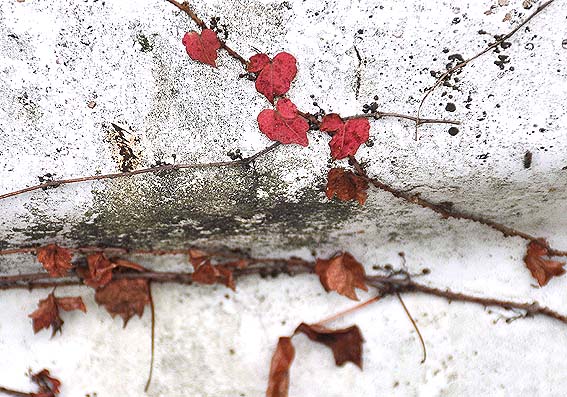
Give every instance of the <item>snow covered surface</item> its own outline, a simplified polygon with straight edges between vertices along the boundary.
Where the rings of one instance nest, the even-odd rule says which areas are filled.
[[[119,171],[126,164],[138,168],[165,162],[201,163],[230,160],[229,151],[250,155],[271,144],[257,129],[256,115],[269,104],[246,79],[239,79],[240,65],[221,51],[217,70],[189,60],[181,43],[182,34],[196,26],[164,0],[6,1],[0,2],[0,194],[39,183],[39,177],[65,178]],[[409,272],[432,271],[420,279],[432,285],[476,295],[528,302],[535,300],[563,313],[567,295],[564,278],[554,279],[539,290],[522,262],[526,242],[466,221],[448,220],[374,190],[364,207],[327,201],[323,191],[328,166],[328,136],[311,132],[309,147],[285,146],[259,159],[252,169],[231,168],[188,171],[58,187],[0,201],[0,249],[56,242],[62,245],[108,245],[176,248],[191,245],[241,249],[259,256],[327,256],[340,249],[348,250],[372,272],[372,265],[402,266],[398,252],[405,252]],[[423,116],[462,120],[457,135],[449,135],[447,125],[421,126],[418,141],[413,140],[413,123],[393,119],[372,121],[372,147],[362,147],[358,156],[368,164],[368,173],[397,187],[414,190],[434,201],[451,201],[456,208],[487,217],[548,239],[553,246],[567,248],[567,109],[566,3],[557,1],[509,41],[513,44],[500,54],[489,53],[465,68],[454,87],[440,87],[423,108]],[[435,81],[430,71],[443,71],[451,55],[471,56],[488,44],[494,34],[507,32],[535,8],[525,11],[520,0],[431,2],[416,1],[226,1],[195,1],[194,8],[205,21],[216,15],[228,30],[228,44],[247,58],[257,49],[272,54],[285,50],[297,56],[299,72],[288,95],[303,111],[317,112],[318,107],[345,115],[356,114],[377,95],[380,110],[415,114],[423,89]],[[359,324],[364,336],[364,372],[350,364],[336,369],[330,352],[297,336],[297,356],[291,372],[291,396],[563,396],[567,393],[565,325],[542,317],[504,321],[518,313],[408,294],[405,298],[427,342],[429,358],[420,366],[420,347],[413,329],[396,299],[389,298],[335,324]],[[353,304],[323,290],[315,277],[281,277],[271,280],[249,279],[239,282],[236,294],[223,288],[154,286],[157,311],[156,368],[149,396],[261,396],[266,385],[270,356],[279,336],[289,334],[300,321],[314,321]],[[149,315],[131,321],[126,329],[95,305],[90,291],[58,288],[58,294],[83,294],[89,313],[65,313],[64,335],[50,339],[47,331],[34,336],[27,316],[47,291],[4,291],[0,300],[0,385],[28,390],[27,369],[50,368],[64,383],[62,396],[141,396],[149,364]],[[1,274],[35,271],[40,265],[29,255],[0,257]],[[155,269],[189,269],[183,256],[157,259],[133,258]],[[533,154],[531,168],[523,167],[526,150]],[[502,53],[509,57],[502,69],[494,63]],[[124,144],[130,151],[127,160],[119,153]],[[448,103],[456,104],[454,113],[445,110]]]

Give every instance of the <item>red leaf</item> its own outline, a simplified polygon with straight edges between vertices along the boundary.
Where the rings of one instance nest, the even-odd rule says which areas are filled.
[[[196,268],[202,264],[207,260],[209,259],[209,257],[207,253],[203,251],[195,249],[190,249],[188,252],[189,257],[189,261],[190,261],[194,268]]]
[[[359,300],[354,289],[357,288],[367,291],[368,289],[365,283],[365,271],[363,266],[358,262],[354,258],[349,252],[336,255],[329,260],[317,259],[315,269],[315,273],[320,277],[320,281],[327,292],[333,290],[353,300]]]
[[[369,135],[370,125],[368,120],[364,118],[350,119],[345,124],[338,114],[333,113],[323,117],[320,127],[320,131],[326,131],[332,133],[332,138],[329,144],[330,145],[332,157],[336,159],[342,159],[351,155],[355,155],[359,147],[369,139]]]
[[[565,269],[563,267],[566,263],[543,258],[544,256],[548,256],[548,243],[543,239],[536,241],[531,241],[528,245],[527,252],[524,258],[524,262],[534,278],[537,280],[539,285],[542,286],[546,285],[552,277],[561,275],[565,273]]]
[[[342,201],[357,200],[363,206],[367,198],[366,190],[369,188],[368,180],[356,175],[352,172],[341,168],[334,168],[329,171],[326,189],[326,195],[329,200],[335,196]]]
[[[60,247],[54,244],[51,244],[37,249],[37,257],[51,277],[64,277],[73,266],[71,262],[72,256],[71,251],[65,248]]]
[[[30,393],[30,397],[56,397],[60,392],[61,382],[57,379],[51,376],[49,370],[43,368],[43,370],[31,376],[32,381],[38,385],[39,389],[38,393]]]
[[[295,350],[291,342],[291,337],[280,337],[278,343],[277,347],[272,357],[269,376],[268,388],[266,393],[266,397],[287,397],[289,388],[289,370],[295,355]]]
[[[248,72],[259,73],[256,80],[255,84],[257,91],[265,95],[272,104],[275,96],[281,96],[288,92],[291,84],[297,73],[296,60],[290,53],[282,52],[276,55],[271,61],[266,54],[258,54],[251,57],[247,69]]]
[[[110,282],[109,284],[96,290],[95,296],[95,300],[99,305],[103,305],[113,318],[119,314],[123,319],[125,328],[130,318],[136,314],[140,317],[143,316],[144,306],[150,303],[149,287],[148,280],[142,279],[119,279]]]
[[[56,298],[53,293],[50,293],[47,298],[39,301],[38,305],[38,309],[29,315],[32,320],[34,333],[38,333],[40,330],[52,327],[52,336],[54,336],[57,331],[61,332],[61,328],[64,323],[59,314],[59,308],[66,311],[79,310],[86,312],[86,308],[81,297],[68,297]]]
[[[331,330],[318,325],[310,325],[303,323],[297,327],[295,333],[302,332],[311,340],[326,345],[332,350],[335,360],[337,366],[341,366],[345,363],[349,361],[353,363],[362,369],[362,344],[364,340],[358,327],[354,326],[345,329]]]
[[[206,260],[205,262],[200,265],[196,267],[192,275],[192,281],[203,284],[209,285],[217,283],[223,284],[235,291],[235,285],[232,271],[229,269],[221,265],[217,265],[215,266],[211,265],[210,261]]]
[[[307,132],[309,129],[309,125],[305,119],[298,115],[297,108],[289,99],[283,98],[278,101],[276,105],[276,110],[266,109],[259,114],[257,118],[260,130],[269,138],[272,140],[287,144],[295,143],[304,146],[308,146]]]
[[[188,55],[194,60],[199,61],[210,65],[216,68],[216,60],[218,55],[217,51],[221,46],[220,42],[215,32],[209,29],[203,29],[201,34],[194,31],[186,33],[181,42],[185,45]]]
[[[96,253],[87,256],[88,272],[84,271],[84,268],[77,269],[79,274],[83,279],[85,284],[94,288],[101,287],[109,283],[112,279],[113,269],[120,267],[128,268],[140,271],[145,271],[146,269],[135,263],[123,259],[115,258],[108,259],[103,253]]]

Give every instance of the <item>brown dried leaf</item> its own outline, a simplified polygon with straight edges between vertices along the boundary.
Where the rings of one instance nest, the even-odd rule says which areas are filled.
[[[205,252],[200,250],[194,249],[190,249],[188,252],[190,262],[193,266],[195,268],[199,267],[202,264],[209,259],[209,255]]]
[[[85,284],[94,288],[101,287],[109,283],[112,279],[112,275],[113,269],[120,267],[133,269],[139,271],[145,271],[146,269],[135,263],[123,259],[115,258],[108,259],[104,253],[95,253],[87,256],[88,272],[83,269],[77,269],[78,273],[83,279]]]
[[[223,284],[233,290],[235,290],[235,285],[232,270],[229,269],[221,265],[214,266],[207,260],[199,266],[195,268],[195,270],[192,275],[192,281],[203,284],[211,285],[217,283]]]
[[[363,206],[367,198],[366,190],[369,188],[368,180],[356,175],[352,172],[341,168],[334,168],[329,171],[326,189],[326,197],[330,200],[335,196],[342,201],[357,200]]]
[[[43,368],[43,370],[31,376],[32,381],[38,385],[39,389],[38,393],[30,393],[30,397],[55,397],[60,394],[60,390],[61,382],[57,379],[51,376],[49,370]]]
[[[71,263],[72,255],[71,251],[65,248],[60,247],[54,244],[50,244],[37,249],[37,257],[51,277],[62,277],[66,275],[71,268],[73,268],[73,264]]]
[[[269,376],[268,388],[266,392],[266,397],[287,397],[289,388],[289,370],[295,355],[295,350],[291,342],[291,337],[280,337],[278,343],[277,347],[272,357]]]
[[[327,292],[332,290],[353,300],[359,300],[354,289],[357,288],[367,291],[368,289],[365,282],[365,271],[363,266],[349,253],[342,253],[336,255],[329,260],[317,259],[315,269],[315,273],[320,277],[320,281]]]
[[[45,328],[46,329],[52,326],[52,336],[54,336],[57,331],[61,332],[61,328],[64,323],[59,314],[59,308],[66,311],[79,310],[86,312],[86,308],[81,297],[64,297],[58,298],[52,293],[50,293],[47,298],[39,301],[38,305],[38,309],[28,316],[32,318],[34,334]]]
[[[125,328],[130,318],[136,314],[140,317],[143,316],[144,306],[150,303],[149,287],[148,280],[142,279],[119,279],[110,282],[105,286],[97,289],[95,295],[95,300],[99,305],[103,305],[113,318],[119,314],[123,319]]]
[[[566,272],[563,267],[566,263],[543,258],[544,256],[548,256],[548,243],[543,239],[536,241],[531,241],[528,245],[526,254],[524,258],[524,262],[534,278],[537,280],[539,285],[542,286],[546,285],[552,277],[562,275]]]
[[[364,341],[358,326],[353,326],[343,329],[333,330],[317,325],[311,325],[303,323],[297,327],[295,333],[299,332],[304,333],[307,337],[313,341],[324,344],[332,350],[335,360],[337,366],[341,366],[345,363],[349,361],[353,363],[362,369],[362,344]]]

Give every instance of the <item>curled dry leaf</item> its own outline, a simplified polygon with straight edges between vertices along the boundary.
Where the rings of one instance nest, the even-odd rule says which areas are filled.
[[[49,370],[43,368],[43,370],[31,376],[32,381],[38,385],[39,389],[38,393],[30,393],[29,395],[32,397],[55,397],[60,394],[60,390],[61,382],[57,379],[51,376]]]
[[[200,250],[195,249],[191,249],[188,251],[189,259],[190,263],[192,264],[194,268],[196,268],[202,264],[207,260],[209,259],[209,255],[205,252]]]
[[[548,245],[546,241],[542,239],[535,241],[531,241],[528,245],[526,254],[524,258],[524,262],[534,278],[537,280],[539,285],[542,286],[546,285],[552,277],[562,275],[566,272],[563,267],[566,263],[543,258],[543,257],[548,256]]]
[[[334,168],[329,171],[326,189],[326,197],[330,200],[335,196],[342,201],[356,200],[363,206],[367,198],[366,190],[370,187],[366,179],[356,175],[351,171],[340,168]]]
[[[112,279],[112,275],[113,269],[120,267],[124,268],[128,268],[139,271],[145,271],[146,269],[135,263],[123,259],[115,258],[108,259],[103,253],[95,253],[87,256],[88,272],[83,268],[77,269],[78,274],[83,280],[85,284],[94,288],[101,287],[109,283]]]
[[[266,136],[272,140],[287,144],[295,143],[304,146],[308,145],[307,131],[309,130],[309,125],[307,121],[298,114],[297,107],[288,99],[284,98],[279,100],[276,105],[276,110],[268,109],[263,110],[257,117],[259,128]]]
[[[37,257],[51,277],[62,277],[66,275],[71,268],[73,268],[73,264],[71,263],[72,255],[71,251],[65,248],[52,244],[50,244],[37,249]]]
[[[233,290],[235,290],[235,285],[232,271],[226,267],[222,265],[212,265],[208,259],[205,262],[196,267],[192,275],[192,281],[203,284],[211,285],[217,283],[223,284]]]
[[[150,303],[149,285],[148,280],[142,279],[119,279],[112,281],[105,286],[97,289],[95,295],[95,300],[99,305],[103,305],[113,318],[119,314],[124,322],[125,328],[130,318],[136,314],[140,317],[143,315],[144,307]]]
[[[86,308],[81,297],[57,297],[52,293],[50,293],[47,298],[39,301],[38,305],[38,309],[29,315],[32,320],[34,333],[36,333],[43,329],[52,328],[52,336],[54,336],[57,331],[61,332],[61,328],[64,323],[60,316],[59,311],[60,309],[66,311],[79,310],[85,313],[86,312]]]
[[[331,154],[334,159],[343,159],[349,156],[354,156],[361,145],[369,140],[369,135],[370,125],[368,119],[362,118],[350,119],[345,123],[338,114],[333,113],[323,117],[319,130],[328,132],[332,134],[332,138],[329,144],[331,150]]]
[[[218,54],[217,52],[221,45],[215,32],[209,29],[203,29],[201,34],[194,31],[186,33],[182,40],[183,45],[184,45],[189,56],[194,60],[202,62],[210,65],[216,67],[216,61]]]
[[[290,337],[280,337],[275,351],[272,357],[270,369],[268,386],[266,394],[266,397],[287,397],[289,388],[289,370],[295,355],[295,350],[292,344]]]
[[[272,60],[265,54],[258,54],[251,57],[247,67],[247,71],[253,73],[258,73],[255,84],[257,91],[263,94],[272,104],[274,101],[274,97],[283,95],[289,91],[291,83],[297,74],[296,60],[294,56],[285,52],[280,52]]]
[[[295,333],[304,333],[307,337],[313,341],[324,344],[332,350],[335,360],[337,366],[341,366],[345,363],[349,361],[353,363],[362,369],[362,344],[364,341],[361,332],[357,326],[353,326],[343,329],[332,330],[318,325],[311,325],[303,323],[297,327]]]
[[[332,290],[353,300],[359,300],[354,289],[357,288],[367,291],[368,289],[365,282],[365,271],[363,266],[349,253],[340,253],[328,260],[321,259],[317,259],[315,269],[315,273],[320,277],[320,281],[327,292]]]

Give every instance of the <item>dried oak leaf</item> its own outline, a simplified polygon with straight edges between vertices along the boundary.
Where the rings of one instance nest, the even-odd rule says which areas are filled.
[[[108,259],[103,253],[95,253],[87,256],[88,272],[83,269],[78,270],[79,276],[81,276],[85,284],[94,288],[101,287],[109,283],[112,279],[112,275],[113,269],[120,267],[133,269],[139,271],[145,271],[146,269],[135,263],[123,259],[115,258]]]
[[[207,260],[198,266],[193,265],[195,269],[192,275],[192,281],[203,284],[210,285],[217,283],[223,284],[234,291],[235,289],[235,285],[232,271],[222,265],[212,265],[209,260]]]
[[[303,323],[297,327],[295,333],[299,332],[304,333],[307,337],[313,341],[324,344],[332,350],[335,360],[337,366],[341,366],[345,363],[349,361],[353,363],[362,369],[362,344],[364,341],[361,332],[357,326],[353,326],[343,329],[333,330],[317,325],[310,325]]]
[[[330,200],[335,196],[342,201],[356,200],[363,206],[367,198],[367,194],[366,191],[369,187],[368,181],[348,170],[341,168],[334,168],[329,170],[326,191],[326,197]]]
[[[258,54],[251,57],[247,67],[247,71],[253,73],[258,73],[255,84],[257,91],[263,94],[272,104],[274,101],[274,97],[283,95],[289,91],[291,83],[297,74],[296,60],[294,56],[285,52],[280,52],[272,60],[265,54]]]
[[[268,109],[263,110],[257,117],[259,128],[266,136],[272,140],[287,144],[295,143],[304,146],[308,145],[307,131],[309,130],[309,124],[303,117],[299,116],[296,106],[288,98],[281,98],[276,104],[276,110]]]
[[[542,239],[535,241],[531,241],[528,245],[526,254],[524,258],[524,262],[534,278],[537,280],[539,285],[542,286],[546,285],[552,277],[561,275],[565,273],[565,269],[563,267],[566,263],[543,258],[544,256],[548,256],[548,245],[546,241]]]
[[[363,266],[349,253],[340,253],[328,260],[321,259],[317,259],[315,269],[315,273],[320,277],[320,281],[327,292],[332,290],[353,300],[359,300],[354,289],[357,288],[367,291],[368,289],[365,282],[365,271]]]
[[[73,264],[71,263],[72,255],[71,251],[65,248],[52,244],[50,244],[37,249],[37,257],[51,277],[62,277],[66,275],[71,268],[73,268]]]
[[[218,55],[217,51],[221,46],[220,42],[215,32],[209,29],[203,29],[201,34],[194,31],[187,32],[181,41],[185,47],[188,54],[193,60],[199,61],[210,65],[216,68],[216,60]]]
[[[95,300],[99,305],[103,305],[113,318],[119,314],[123,319],[125,328],[130,318],[136,314],[140,317],[143,315],[144,307],[150,303],[150,293],[148,280],[142,279],[119,279],[112,281],[103,287],[97,289],[95,295]]]
[[[56,397],[60,392],[61,382],[57,379],[51,376],[49,370],[43,368],[43,370],[31,376],[32,381],[38,385],[39,389],[38,393],[30,393],[30,397]]]
[[[295,355],[295,350],[290,337],[280,337],[275,351],[272,357],[270,369],[268,387],[266,393],[266,397],[287,397],[289,388],[289,370]]]
[[[329,144],[331,150],[331,154],[334,159],[342,159],[351,155],[355,155],[359,147],[369,139],[369,135],[370,125],[368,120],[364,118],[349,119],[345,123],[338,114],[333,113],[323,117],[322,121],[320,125],[320,130],[332,133],[332,138]]]
[[[52,335],[53,337],[58,330],[60,333],[63,323],[64,323],[59,314],[60,309],[65,311],[80,310],[86,313],[86,308],[81,297],[57,297],[52,293],[50,293],[47,298],[39,301],[38,305],[38,309],[29,315],[32,320],[34,333],[38,333],[40,330],[52,327]]]

